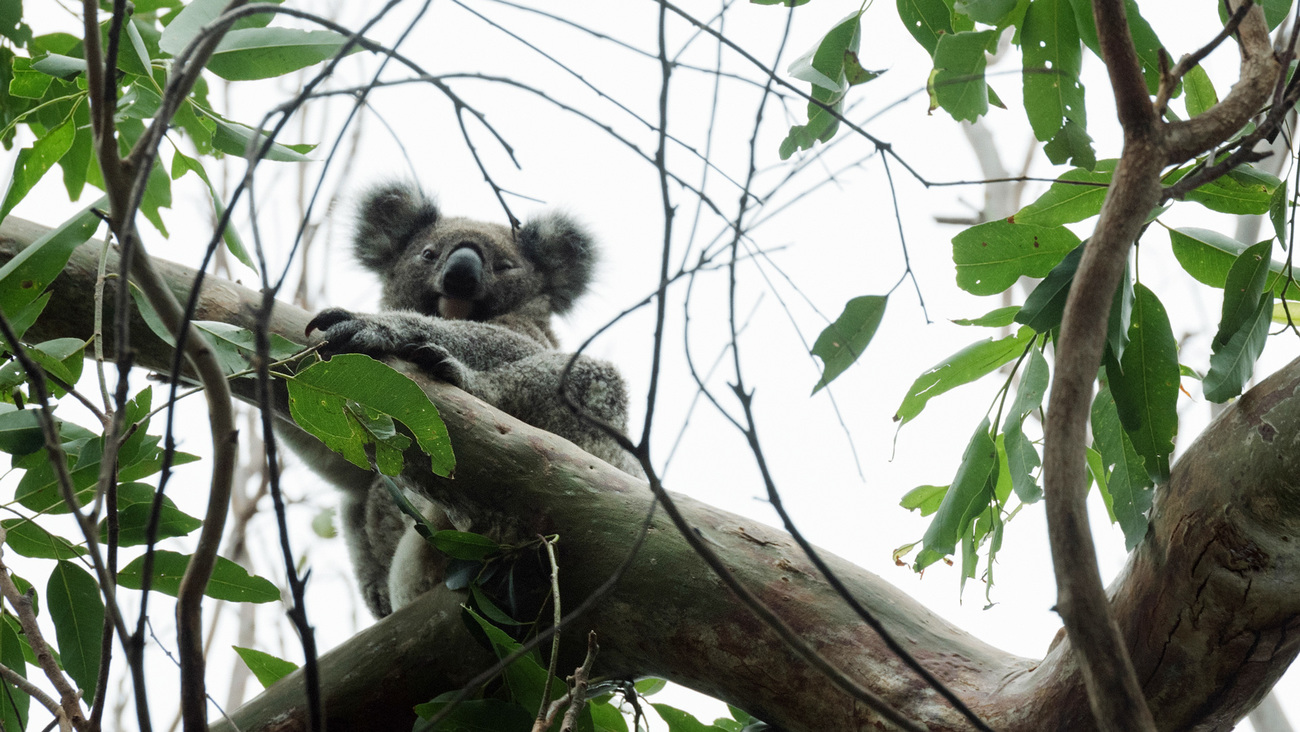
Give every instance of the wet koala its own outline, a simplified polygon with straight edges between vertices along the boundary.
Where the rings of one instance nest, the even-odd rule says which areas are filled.
[[[360,206],[353,248],[360,263],[377,274],[382,284],[381,313],[357,314],[338,308],[323,310],[309,323],[308,332],[320,329],[326,342],[322,354],[355,353],[408,360],[434,377],[454,385],[529,424],[564,437],[590,453],[631,474],[642,476],[641,468],[603,432],[576,417],[558,395],[561,377],[570,355],[561,353],[550,323],[553,315],[566,313],[589,286],[594,262],[594,241],[574,220],[557,213],[530,220],[515,232],[505,226],[442,215],[435,203],[413,184],[388,184],[371,190]],[[289,443],[319,474],[342,490],[342,526],[365,602],[376,618],[392,613],[441,581],[446,562],[415,532],[412,521],[401,513],[380,481],[297,430],[285,430]],[[564,388],[585,411],[608,424],[625,430],[627,398],[623,380],[614,365],[581,356],[569,376]],[[407,495],[434,524],[487,533],[510,533],[501,527],[474,526],[452,506],[437,505],[404,484]]]

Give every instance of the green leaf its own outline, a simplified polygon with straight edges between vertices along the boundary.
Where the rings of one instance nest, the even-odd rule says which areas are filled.
[[[203,28],[215,21],[228,4],[228,0],[195,0],[186,5],[166,26],[159,40],[159,46],[161,50],[174,56],[180,54],[198,35]],[[253,15],[235,22],[231,29],[262,27],[269,23],[274,14],[269,13]]]
[[[204,593],[208,597],[233,602],[263,603],[277,601],[281,598],[280,590],[267,579],[249,574],[242,566],[222,557],[217,557],[216,565]],[[182,578],[192,556],[164,550],[155,550],[151,589],[174,597],[178,594]],[[118,580],[120,585],[129,589],[143,589],[143,556],[134,560],[119,571]]]
[[[921,516],[927,516],[937,512],[950,486],[941,486],[921,485],[906,493],[900,501],[900,506],[909,510],[918,510]]]
[[[1079,36],[1070,0],[1031,0],[1020,29],[1023,54],[1023,88],[1025,109],[1036,138],[1045,142],[1054,138],[1068,119],[1086,129],[1085,91],[1079,80],[1082,58]]]
[[[1248,165],[1240,165],[1226,174],[1199,186],[1186,194],[1186,199],[1200,203],[1211,210],[1223,213],[1242,215],[1262,215],[1269,212],[1274,191],[1283,184],[1276,176]],[[1197,167],[1193,166],[1167,175],[1164,180],[1166,184],[1172,184]]]
[[[898,14],[908,31],[930,56],[934,56],[940,38],[954,33],[949,6],[942,0],[897,0]]]
[[[1104,501],[1113,521],[1119,523],[1125,535],[1127,549],[1131,551],[1145,536],[1148,522],[1147,513],[1151,507],[1154,493],[1154,485],[1126,431],[1122,428],[1115,401],[1109,389],[1103,385],[1094,400],[1091,412],[1091,421],[1095,447],[1096,458],[1090,457],[1090,464]]]
[[[998,308],[976,319],[957,319],[950,321],[957,325],[970,326],[993,327],[997,328],[1009,326],[1013,321],[1021,306],[1008,306],[1002,308]]]
[[[278,680],[298,669],[298,665],[294,663],[255,649],[236,646],[231,646],[264,688],[268,688]]]
[[[1108,354],[1105,365],[1109,386],[1115,401],[1120,420],[1138,455],[1142,457],[1148,475],[1158,484],[1169,478],[1169,455],[1173,451],[1178,419],[1176,410],[1179,391],[1179,371],[1176,342],[1164,307],[1151,291],[1139,284],[1135,288],[1132,324],[1129,331],[1129,344],[1119,362]]]
[[[716,729],[712,726],[706,725],[689,713],[666,704],[658,703],[653,703],[652,706],[667,725],[669,732],[710,732]]]
[[[6,545],[19,555],[32,558],[57,559],[71,559],[88,553],[85,548],[74,545],[65,539],[51,534],[33,521],[25,519],[7,519],[0,522],[6,532]]]
[[[1084,250],[1084,244],[1081,244],[1065,256],[1030,293],[1016,317],[1016,321],[1026,325],[1041,333],[1048,333],[1060,325],[1067,297]]]
[[[824,372],[812,391],[813,395],[826,386],[856,361],[870,343],[883,317],[888,300],[886,296],[862,296],[854,298],[847,303],[841,315],[818,336],[811,350],[811,354],[821,359],[824,365]]]
[[[987,65],[986,51],[997,35],[994,30],[961,32],[939,37],[934,53],[934,71],[928,82],[932,100],[952,115],[954,119],[973,122],[988,111],[988,87],[983,74]]]
[[[253,159],[268,137],[266,133],[255,130],[251,127],[218,116],[206,110],[201,110],[216,126],[212,134],[212,146],[228,155],[237,155],[242,158]],[[273,141],[266,151],[265,159],[285,163],[306,163],[312,160],[305,154],[315,149],[316,145],[286,145]],[[256,144],[250,145],[256,139]]]
[[[1263,8],[1269,30],[1273,30],[1287,18],[1292,4],[1292,0],[1260,0],[1255,3]],[[1225,25],[1229,17],[1226,8],[1220,3],[1216,3],[1220,20]]]
[[[1274,310],[1274,296],[1272,292],[1263,292],[1253,313],[1248,313],[1245,321],[1222,343],[1216,338],[1210,362],[1210,367],[1204,378],[1203,385],[1205,397],[1212,402],[1221,403],[1232,397],[1240,395],[1253,375],[1254,365],[1266,344],[1269,329]]]
[[[990,25],[998,25],[1001,20],[1017,6],[1017,0],[956,0],[953,4],[954,11],[968,17],[973,21]]]
[[[33,409],[20,410],[8,404],[0,403],[0,452],[21,455],[32,453],[43,446],[43,435],[37,410]]]
[[[459,702],[437,726],[437,732],[526,732],[531,729],[534,714],[518,703],[505,701],[498,699],[488,698]],[[415,706],[415,712],[424,719],[430,719],[441,712],[450,702],[437,699]],[[428,728],[416,726],[422,732]]]
[[[152,506],[155,492],[152,486],[137,481],[119,484],[117,497],[118,513],[118,543],[121,547],[144,545],[148,540],[147,532],[152,513]],[[161,539],[187,535],[201,526],[202,521],[179,510],[171,500],[164,495],[160,510],[156,538]],[[107,518],[99,523],[100,542],[107,542],[108,537]]]
[[[15,160],[10,182],[3,200],[0,204],[0,220],[4,219],[9,213],[27,194],[55,163],[63,157],[71,147],[76,135],[76,127],[71,113],[63,122],[37,139],[30,147],[20,150]]]
[[[57,563],[49,578],[46,594],[46,603],[55,628],[57,642],[64,670],[79,687],[87,703],[93,702],[99,671],[103,633],[104,608],[96,581],[88,572],[65,560]]]
[[[4,0],[0,5],[0,35],[11,40],[16,47],[23,47],[32,40],[32,32],[30,27],[23,22],[23,13],[22,0]],[[6,729],[19,730],[22,727],[6,725]],[[21,717],[26,718],[25,713]],[[7,661],[3,662],[8,665]]]
[[[1080,244],[1078,237],[1063,227],[1044,227],[1021,224],[999,219],[966,229],[953,238],[953,260],[956,266],[958,286],[974,295],[992,295],[1008,289],[1022,276],[1040,278],[1046,276],[1062,259],[1069,252]]]
[[[370,468],[365,451],[366,444],[373,444],[353,414],[344,409],[346,401],[356,402],[366,409],[399,421],[411,431],[422,451],[429,455],[433,473],[444,476],[450,475],[455,463],[446,429],[435,407],[424,393],[411,379],[382,363],[362,354],[340,354],[326,361],[316,363],[287,379],[291,415],[299,425],[359,467]]]
[[[512,699],[521,704],[527,709],[538,709],[542,701],[542,695],[548,674],[545,668],[540,665],[536,652],[527,654],[516,660],[504,669],[503,674]],[[463,611],[478,624],[487,636],[498,658],[502,660],[521,646],[505,632],[493,625],[472,610],[466,609]],[[551,701],[563,695],[566,687],[562,681],[551,685]]]
[[[21,732],[25,729],[24,722],[29,719],[28,714],[30,703],[30,696],[6,680],[0,678],[0,725],[3,729]],[[24,654],[25,642],[20,639],[18,634],[9,622],[0,622],[0,663],[26,679],[26,664]]]
[[[987,507],[992,498],[991,481],[996,478],[997,454],[995,442],[989,434],[990,421],[985,417],[972,436],[963,454],[962,461],[951,485],[923,537],[924,547],[917,557],[914,568],[918,571],[946,556],[953,554],[959,539],[965,534],[976,517]]]
[[[175,180],[188,171],[192,171],[201,179],[208,189],[215,217],[219,221],[225,213],[225,206],[217,190],[210,180],[205,169],[199,161],[174,149],[171,176]],[[233,224],[229,222],[222,234],[222,238],[231,254],[243,264],[256,272],[257,268]],[[275,336],[271,336],[274,342]]]
[[[66,81],[70,80],[86,71],[86,63],[84,59],[56,53],[47,53],[39,57],[33,57],[31,69]]]
[[[304,30],[282,27],[268,27],[232,30],[226,34],[207,64],[207,68],[220,77],[231,81],[275,78],[318,63],[336,55],[348,40],[346,36],[327,30]],[[353,44],[348,53],[361,50],[360,44]]]
[[[58,163],[62,170],[64,183],[70,200],[79,200],[84,189],[93,153],[93,131],[90,124],[88,104],[81,104],[76,106],[72,114],[75,136],[70,148],[60,159]]]
[[[1081,221],[1099,214],[1112,178],[1116,160],[1112,159],[1098,162],[1094,170],[1076,168],[1066,172],[1037,199],[1017,212],[1012,218],[1015,224],[1049,227]]]
[[[1123,275],[1114,297],[1108,319],[1107,340],[1107,346],[1113,356],[1117,359],[1122,358],[1129,341],[1129,332],[1132,322],[1132,311],[1135,295],[1133,282],[1130,271],[1130,264],[1126,262]]]
[[[791,77],[808,82],[829,92],[843,94],[849,87],[844,66],[846,53],[857,53],[860,35],[860,13],[853,13],[838,23],[810,50],[790,64],[787,71]]]
[[[1247,245],[1229,237],[1210,230],[1189,227],[1170,230],[1170,236],[1173,253],[1186,272],[1203,284],[1223,289],[1227,280],[1228,273],[1241,254],[1248,249]],[[1269,265],[1270,275],[1265,287],[1281,298],[1286,285],[1285,263],[1272,261]],[[1292,268],[1291,277],[1300,281],[1300,268]],[[1294,300],[1298,297],[1293,285],[1288,299]]]
[[[1014,422],[1003,434],[1003,446],[1005,461],[1005,473],[1009,478],[1015,493],[1021,502],[1027,504],[1035,503],[1042,498],[1043,492],[1033,476],[1033,471],[1042,464],[1036,447],[1023,432],[1022,422]]]
[[[1261,297],[1264,293],[1271,263],[1272,242],[1271,238],[1248,248],[1239,255],[1228,272],[1224,287],[1224,295],[1219,325],[1212,344],[1216,349],[1226,343],[1248,322],[1256,319]]]
[[[1184,101],[1187,114],[1189,118],[1197,116],[1218,103],[1219,99],[1213,85],[1203,67],[1197,65],[1188,71],[1183,78],[1185,96]]]
[[[250,369],[252,359],[256,353],[256,342],[255,335],[252,331],[220,321],[193,321],[194,326],[206,335],[224,371],[228,374],[232,374]],[[302,350],[301,346],[272,333],[269,338],[270,342],[270,356],[273,361],[286,360]]]
[[[1019,332],[996,341],[988,339],[972,344],[932,367],[918,377],[909,389],[894,417],[900,427],[919,415],[930,399],[956,387],[973,381],[991,372],[1020,355],[1028,342],[1034,335],[1034,330],[1022,327]]]
[[[1043,152],[1054,165],[1070,164],[1085,169],[1092,170],[1097,164],[1096,154],[1092,144],[1092,139],[1083,126],[1071,119],[1067,119],[1060,131],[1044,146]]]
[[[1290,207],[1289,185],[1287,181],[1282,181],[1281,185],[1275,189],[1270,200],[1269,217],[1278,241],[1285,247],[1287,243],[1287,214]]]
[[[1125,0],[1125,4],[1130,33],[1134,47],[1137,52],[1148,91],[1152,95],[1157,94],[1160,77],[1160,51],[1164,47],[1149,24],[1141,15],[1136,0]],[[1092,8],[1092,0],[1071,0],[1074,8],[1076,21],[1081,39],[1100,59],[1101,53]],[[1168,56],[1175,57],[1179,56],[1171,51]]]
[[[634,687],[638,694],[647,697],[658,693],[665,688],[668,682],[664,679],[652,677],[648,677],[639,680],[634,683]]]
[[[502,547],[490,538],[477,534],[452,530],[444,530],[434,533],[430,540],[435,548],[453,558],[474,561],[480,561],[493,554],[501,551]]]
[[[1032,348],[1027,356],[1016,396],[1007,414],[1003,424],[1003,432],[1007,431],[1012,425],[1018,425],[1031,413],[1040,407],[1050,379],[1049,367],[1042,353],[1036,348]]]

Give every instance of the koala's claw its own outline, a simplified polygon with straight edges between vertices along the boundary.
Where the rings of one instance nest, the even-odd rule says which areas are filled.
[[[328,308],[316,314],[307,325],[305,331],[306,336],[310,336],[313,331],[318,330],[324,331],[341,322],[348,320],[355,319],[356,316],[348,310],[341,308]]]

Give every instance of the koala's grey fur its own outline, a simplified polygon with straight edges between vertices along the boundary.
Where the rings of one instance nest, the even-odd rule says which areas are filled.
[[[348,351],[403,359],[530,424],[561,436],[626,472],[642,476],[640,466],[603,432],[576,417],[559,397],[560,378],[570,355],[558,353],[550,316],[567,312],[588,287],[594,264],[594,245],[588,234],[569,217],[554,213],[528,222],[516,233],[506,226],[442,216],[434,202],[413,184],[387,184],[372,190],[361,203],[354,241],[356,258],[379,276],[383,287],[380,314],[356,315],[341,309],[322,310],[308,327],[323,329],[325,356]],[[298,430],[283,430],[287,442],[322,476],[342,489],[342,524],[358,580],[370,612],[381,618],[441,582],[447,562],[412,529],[413,522],[400,513],[384,486],[370,472],[357,468]],[[626,429],[627,398],[622,378],[612,364],[581,356],[570,373],[564,389],[588,413],[611,426]],[[437,526],[494,531],[473,525],[452,506],[437,505],[404,484],[407,495]]]

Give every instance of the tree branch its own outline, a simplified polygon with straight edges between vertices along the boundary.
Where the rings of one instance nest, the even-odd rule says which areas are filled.
[[[1224,413],[1174,468],[1171,484],[1158,494],[1148,535],[1111,591],[1117,623],[1153,712],[1163,728],[1225,727],[1241,717],[1264,695],[1300,650],[1300,598],[1292,581],[1300,560],[1300,502],[1295,499],[1294,475],[1300,474],[1300,457],[1288,436],[1300,433],[1300,365],[1299,360],[1250,391]],[[659,517],[623,582],[581,621],[602,638],[595,673],[608,677],[658,675],[713,695],[788,730],[858,729],[873,723],[863,708],[794,654],[727,591],[665,519]],[[468,510],[508,515],[530,530],[561,535],[562,594],[580,603],[624,557],[614,550],[638,532],[653,497],[645,484],[590,457],[565,441],[529,427],[456,389],[412,374],[438,404],[458,452],[457,480],[439,481],[412,455],[405,476],[436,499],[453,500]],[[789,535],[678,495],[679,508],[742,581],[831,662],[907,716],[934,730],[969,730],[967,721],[915,678],[824,582]],[[1001,652],[947,623],[873,574],[825,552],[824,559],[859,601],[993,728],[1005,732],[1094,729],[1076,638],[1062,639],[1039,661]],[[411,705],[456,688],[495,661],[461,625],[458,594],[439,588],[321,658],[322,693],[330,729],[409,725]],[[88,334],[93,327],[93,305],[81,296],[94,281],[99,246],[92,241],[78,250],[53,288],[56,303],[27,333],[32,340]],[[231,715],[241,731],[307,729],[302,674],[295,673]],[[197,317],[251,326],[260,294],[214,278],[205,280]],[[44,229],[10,217],[0,227],[0,262],[37,237]],[[143,333],[132,344],[145,367],[167,368],[171,349]],[[309,314],[280,304],[270,324],[272,332],[297,336]],[[580,632],[567,634],[560,663],[577,667],[586,652]],[[183,295],[193,272],[159,261],[159,273]],[[234,390],[251,394],[250,381],[238,380]]]

